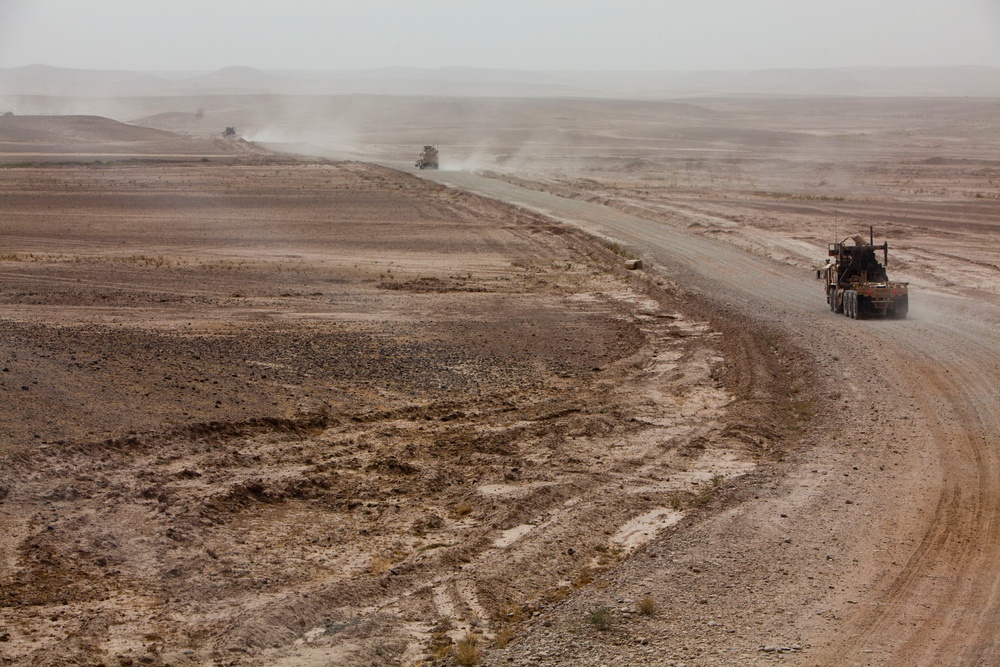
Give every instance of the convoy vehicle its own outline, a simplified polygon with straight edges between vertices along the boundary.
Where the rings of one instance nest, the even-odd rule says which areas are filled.
[[[436,147],[432,145],[425,145],[415,165],[419,169],[439,169],[438,155],[438,151]]]
[[[817,271],[817,277],[823,278],[829,307],[832,312],[844,314],[854,319],[862,319],[875,315],[883,317],[906,318],[908,310],[908,282],[889,281],[885,267],[888,263],[888,242],[878,246],[874,245],[873,230],[871,227],[868,243],[859,235],[852,237],[853,245],[848,245],[848,239],[829,245],[827,263]],[[883,263],[879,263],[876,253],[877,249],[883,251]]]

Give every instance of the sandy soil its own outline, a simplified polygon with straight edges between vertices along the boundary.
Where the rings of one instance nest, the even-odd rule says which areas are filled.
[[[990,664],[996,620],[994,548],[997,412],[998,166],[982,156],[984,116],[958,102],[901,134],[888,109],[825,110],[786,103],[783,118],[747,102],[718,101],[684,115],[738,117],[755,131],[690,133],[637,161],[619,155],[650,144],[646,121],[607,141],[614,153],[593,157],[591,129],[576,144],[538,130],[539,156],[493,148],[452,152],[481,173],[442,172],[431,177],[518,204],[515,208],[376,165],[263,155],[257,148],[219,160],[206,143],[181,161],[23,164],[0,167],[0,391],[3,395],[0,566],[0,660],[7,664],[728,664]],[[904,323],[854,322],[831,315],[809,274],[830,237],[831,222],[839,230],[873,222],[894,248],[890,272],[914,285],[913,317]],[[164,156],[184,155],[193,140],[168,134],[132,136],[108,124],[98,143]],[[36,142],[26,153],[74,153],[82,143],[78,120],[65,120],[60,141],[9,130],[4,143]],[[792,161],[774,133],[802,133],[806,118],[816,139]],[[878,143],[844,141],[856,124],[875,124]],[[371,157],[397,157],[403,146],[382,143]],[[960,119],[941,149],[941,118]],[[626,272],[624,258],[643,256],[647,270]]]

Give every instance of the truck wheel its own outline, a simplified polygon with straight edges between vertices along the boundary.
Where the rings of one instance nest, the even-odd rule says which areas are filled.
[[[906,319],[908,312],[908,297],[904,297],[896,301],[893,315],[897,319]]]
[[[857,307],[856,294],[852,289],[844,292],[844,311],[847,316],[852,319],[857,319]]]

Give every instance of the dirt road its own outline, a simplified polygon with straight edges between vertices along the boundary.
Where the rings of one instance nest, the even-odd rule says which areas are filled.
[[[821,418],[828,431],[817,433],[788,467],[780,491],[765,501],[746,503],[733,520],[745,527],[769,525],[781,507],[782,532],[807,558],[791,560],[785,577],[804,582],[826,566],[837,584],[784,614],[782,625],[815,648],[792,660],[798,664],[995,665],[1000,631],[1000,571],[994,555],[1000,551],[1000,452],[1000,322],[995,304],[947,294],[917,293],[907,321],[850,321],[827,311],[820,289],[811,276],[684,230],[687,221],[680,217],[658,224],[597,205],[566,199],[468,173],[440,172],[431,176],[440,182],[542,212],[622,243],[659,272],[733,310],[771,324],[811,352],[827,371],[820,381],[834,408]],[[774,537],[769,531],[748,531],[750,552],[767,552]],[[765,610],[777,591],[765,586],[739,604]],[[727,550],[733,547],[718,533],[707,540]],[[819,467],[848,472],[816,476]],[[836,543],[837,556],[826,553]]]

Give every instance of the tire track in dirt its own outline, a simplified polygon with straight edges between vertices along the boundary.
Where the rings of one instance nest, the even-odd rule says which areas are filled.
[[[797,664],[824,665],[865,660],[864,664],[927,665],[992,664],[997,649],[1000,578],[992,557],[1000,548],[1000,463],[990,445],[1000,441],[1000,357],[997,352],[997,337],[986,313],[971,313],[957,301],[939,303],[943,310],[917,325],[913,321],[886,328],[828,322],[818,297],[799,279],[769,263],[671,227],[593,205],[464,175],[449,174],[440,180],[575,223],[585,230],[628,240],[660,262],[686,289],[713,294],[717,300],[764,316],[791,335],[814,338],[813,349],[837,353],[859,370],[866,363],[860,348],[875,345],[896,380],[888,384],[911,391],[918,411],[929,426],[921,438],[923,450],[936,453],[941,471],[937,478],[923,480],[917,494],[938,494],[933,516],[906,529],[919,538],[908,554],[900,546],[898,570],[855,572],[870,581],[853,581],[854,590],[868,590],[866,604],[855,605],[840,626],[826,632],[829,645],[811,656],[787,657]],[[869,480],[879,523],[903,507],[902,501],[876,495],[882,480]],[[864,436],[863,424],[842,437]],[[881,641],[878,653],[866,647]]]
[[[994,664],[998,643],[998,609],[1000,605],[1000,584],[995,567],[995,555],[1000,549],[1000,459],[990,443],[996,443],[1000,428],[996,400],[1000,388],[997,352],[977,342],[973,330],[961,337],[968,351],[974,350],[978,361],[972,362],[955,347],[956,330],[930,324],[895,342],[900,348],[893,361],[898,386],[915,387],[918,412],[927,417],[927,436],[937,449],[942,481],[937,505],[920,542],[899,571],[888,575],[872,592],[873,605],[863,608],[842,631],[842,638],[817,656],[815,664],[834,664],[845,655],[859,654],[861,647],[880,646],[874,664],[909,665],[965,665]]]

